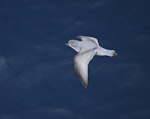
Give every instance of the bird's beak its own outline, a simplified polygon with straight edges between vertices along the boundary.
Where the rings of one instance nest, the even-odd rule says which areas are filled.
[[[113,56],[117,56],[118,54],[115,52],[113,52]]]

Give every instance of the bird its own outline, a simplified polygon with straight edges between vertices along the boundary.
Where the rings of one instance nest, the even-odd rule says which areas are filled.
[[[77,39],[81,39],[79,40],[70,40],[65,44],[75,50],[77,53],[74,58],[74,67],[77,74],[78,78],[81,82],[84,88],[87,88],[88,86],[88,67],[89,63],[93,58],[95,55],[100,56],[108,56],[113,57],[118,55],[115,50],[112,50],[106,49],[100,46],[98,42],[98,39],[94,37],[88,36],[77,36]]]

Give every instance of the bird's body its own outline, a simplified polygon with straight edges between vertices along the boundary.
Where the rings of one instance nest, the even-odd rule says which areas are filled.
[[[116,56],[117,54],[114,50],[110,50],[103,48],[100,46],[99,45],[98,41],[97,39],[93,37],[83,36],[80,36],[76,37],[81,39],[81,41],[75,40],[69,40],[67,44],[66,45],[70,46],[72,48],[77,52],[79,53],[75,56],[74,61],[74,67],[77,73],[79,79],[84,87],[87,88],[88,84],[88,65],[90,61],[95,56],[93,55],[104,56]]]

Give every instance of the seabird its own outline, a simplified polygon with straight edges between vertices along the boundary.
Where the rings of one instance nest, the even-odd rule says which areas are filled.
[[[109,57],[117,56],[117,53],[113,50],[106,49],[100,46],[97,39],[93,37],[85,36],[78,36],[76,37],[82,40],[78,41],[80,40],[69,40],[68,43],[65,44],[70,47],[76,51],[77,52],[78,52],[76,56],[75,54],[74,61],[74,67],[77,73],[79,79],[84,87],[87,88],[88,84],[88,65],[90,61],[95,56],[93,55],[104,56],[111,56]]]

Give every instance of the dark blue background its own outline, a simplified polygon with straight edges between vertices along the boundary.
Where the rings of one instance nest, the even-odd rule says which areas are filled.
[[[150,119],[150,52],[149,43],[150,45],[150,2],[145,0],[64,0],[60,1],[40,0],[1,0],[0,3],[0,119]],[[119,55],[113,58],[107,57],[101,57],[95,56],[89,66],[89,85],[87,89],[83,88],[76,75],[73,66],[73,58],[76,52],[64,45],[67,41],[79,35],[86,35],[98,38],[101,46],[110,49],[115,49]]]

